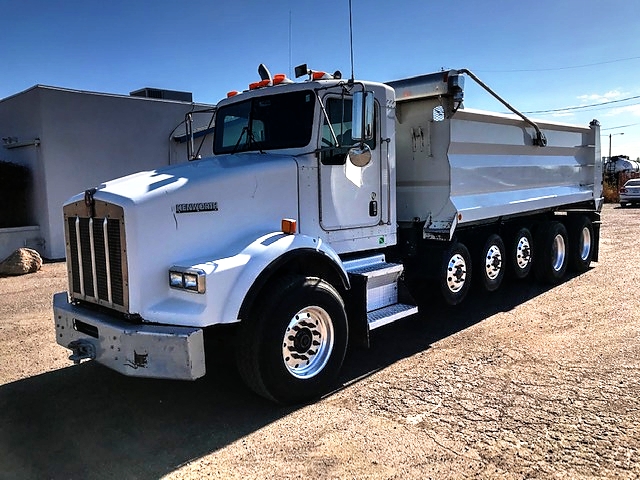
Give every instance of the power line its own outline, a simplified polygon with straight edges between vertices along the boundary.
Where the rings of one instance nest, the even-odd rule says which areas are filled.
[[[598,107],[599,103],[594,106],[584,106],[586,107],[579,112],[591,112],[596,111],[609,110],[617,107],[614,106],[610,106]],[[566,111],[566,109],[558,109],[558,110],[547,112],[549,113],[537,113],[537,115],[543,115]],[[632,103],[625,105],[619,107],[617,108],[622,108],[640,105],[640,103]],[[529,111],[524,113],[530,113]]]
[[[639,125],[640,125],[640,122],[636,123],[619,126],[606,128],[601,129],[601,131],[608,130],[623,128]]]
[[[586,64],[561,67],[530,69],[499,70],[487,70],[479,69],[475,71],[485,73],[508,73],[531,72],[556,71],[590,67],[592,66],[596,66],[627,61],[640,59],[640,56],[631,57]]]
[[[558,109],[554,109],[533,111],[529,111],[523,112],[529,114],[552,113],[568,111],[591,108],[592,107],[597,107],[610,104],[623,102],[640,98],[640,94],[636,96],[629,97],[622,99],[614,100],[593,104],[562,108]],[[636,103],[632,105],[637,105]]]

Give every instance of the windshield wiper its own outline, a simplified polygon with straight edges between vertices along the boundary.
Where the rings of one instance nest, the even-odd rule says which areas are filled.
[[[240,143],[245,133],[248,132],[248,126],[244,126],[236,143],[232,151],[231,150],[231,154],[235,154],[238,150]]]
[[[231,154],[235,154],[238,150],[242,139],[246,132],[247,136],[246,150],[249,150],[253,144],[261,154],[265,153],[259,145],[259,144],[256,140],[252,131],[248,126],[244,126],[242,130],[238,139],[231,153]]]
[[[252,130],[248,129],[247,131],[248,135],[248,146],[251,147],[252,142],[253,144],[261,154],[265,153],[262,149],[258,143],[255,138]]]

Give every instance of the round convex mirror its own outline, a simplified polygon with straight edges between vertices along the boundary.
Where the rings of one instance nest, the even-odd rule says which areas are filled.
[[[355,166],[359,167],[363,167],[367,165],[371,162],[372,156],[370,147],[366,143],[354,145],[349,151],[348,155],[350,162]]]

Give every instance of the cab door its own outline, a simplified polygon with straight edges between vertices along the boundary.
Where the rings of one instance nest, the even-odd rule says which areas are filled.
[[[318,146],[319,156],[320,196],[320,224],[325,231],[346,230],[377,225],[381,219],[381,166],[380,149],[378,144],[379,135],[376,130],[373,140],[367,142],[371,150],[371,160],[367,165],[360,167],[353,164],[349,157],[349,149],[356,143],[351,139],[352,123],[352,100],[350,96],[327,95],[322,99],[324,107],[322,112],[320,137]],[[376,120],[378,117],[378,107],[376,106]],[[374,128],[377,129],[378,122],[374,122]]]

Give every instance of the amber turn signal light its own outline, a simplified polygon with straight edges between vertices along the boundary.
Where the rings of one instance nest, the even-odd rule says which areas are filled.
[[[282,220],[281,224],[282,228],[282,232],[286,234],[290,234],[292,235],[296,233],[297,227],[297,221],[294,219],[285,219],[287,218],[283,219]]]

